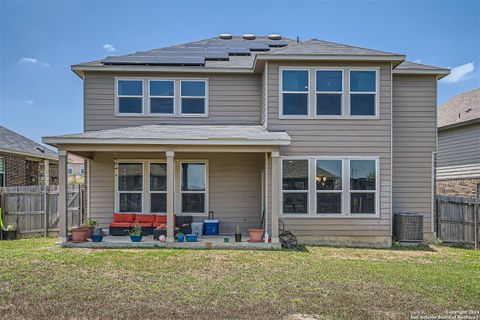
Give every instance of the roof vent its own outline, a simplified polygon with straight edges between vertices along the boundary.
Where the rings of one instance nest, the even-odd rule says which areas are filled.
[[[282,36],[278,34],[272,34],[268,35],[268,38],[271,40],[281,40],[282,38]]]
[[[233,38],[232,34],[224,33],[223,33],[219,35],[219,38],[225,40],[229,40]]]
[[[242,38],[245,40],[255,40],[256,38],[257,37],[253,34],[243,34]]]
[[[471,109],[473,108],[469,108],[464,112],[468,113],[473,110]]]
[[[42,153],[46,152],[45,151],[44,149],[40,147],[36,147],[36,149]]]

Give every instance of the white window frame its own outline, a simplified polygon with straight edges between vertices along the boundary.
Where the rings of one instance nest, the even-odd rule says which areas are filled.
[[[145,81],[141,78],[115,78],[115,109],[116,115],[138,116],[142,116],[145,112],[145,98],[144,100],[145,92]],[[142,111],[139,113],[120,112],[119,106],[119,102],[120,98],[141,98],[142,100],[141,107],[142,105]],[[118,90],[120,81],[134,81],[141,82],[142,84],[142,95],[119,95]]]
[[[176,91],[177,93],[176,86],[176,81],[173,79],[163,79],[159,78],[155,79],[151,78],[147,79],[148,89],[148,97],[147,106],[148,104],[147,113],[148,115],[157,116],[164,116],[166,117],[171,116],[175,116],[176,106]],[[173,108],[172,113],[152,113],[151,110],[151,98],[169,98],[173,99]],[[161,96],[151,95],[150,92],[150,84],[153,80],[154,83],[155,81],[160,82],[160,81],[167,82],[173,82],[173,96]]]
[[[189,160],[182,160],[184,159],[176,161],[178,162],[177,169],[178,183],[175,190],[178,190],[178,195],[176,205],[177,210],[175,210],[177,215],[196,216],[207,216],[209,211],[209,169],[208,160],[193,159]],[[205,168],[205,191],[183,191],[182,188],[183,174],[182,165],[191,163],[196,164],[194,163],[204,164]],[[204,202],[204,212],[183,212],[183,205],[182,198],[184,193],[204,193],[205,197]]]
[[[314,77],[314,93],[315,91],[314,98],[314,118],[320,119],[341,118],[345,116],[345,74],[344,69],[340,68],[316,68],[314,71],[315,76]],[[336,94],[336,95],[340,94],[341,98],[341,115],[317,115],[317,94]],[[341,79],[342,87],[342,91],[317,91],[317,73],[323,71],[340,71],[342,76]]]
[[[310,78],[310,69],[306,68],[282,67],[279,70],[279,118],[286,119],[303,119],[310,118],[311,111],[310,110],[310,95],[311,91]],[[307,115],[284,115],[283,110],[283,94],[302,94],[307,95]],[[308,91],[283,91],[283,71],[307,71],[308,87]]]
[[[148,210],[147,212],[145,197],[146,192],[145,191],[146,170],[145,161],[136,159],[129,160],[116,160],[115,163],[115,212],[123,214],[124,213],[128,213],[143,214],[150,211]],[[119,164],[142,164],[142,191],[119,191],[118,187],[119,172],[118,174]],[[142,211],[138,212],[120,212],[120,193],[140,193],[142,194],[141,198],[142,202]],[[149,181],[149,174],[148,179]]]
[[[283,217],[302,217],[310,215],[311,207],[311,186],[312,182],[311,175],[311,170],[310,159],[307,157],[282,157],[280,163],[280,177],[279,182],[280,180],[280,187],[279,185],[281,195],[280,196],[280,215]],[[284,161],[289,161],[291,160],[306,160],[307,162],[308,173],[307,174],[307,190],[283,190],[283,165]],[[307,193],[307,213],[284,213],[284,209],[283,205],[284,201],[284,193]]]
[[[380,165],[380,156],[366,156],[322,155],[320,156],[289,156],[280,158],[279,185],[280,194],[279,205],[279,216],[286,219],[291,218],[344,218],[353,219],[357,218],[368,219],[378,219],[380,216],[380,180],[381,176]],[[316,176],[316,160],[342,160],[343,171],[342,182],[342,212],[339,214],[316,214],[317,200],[317,193],[315,176]],[[309,176],[309,183],[308,204],[309,212],[306,214],[283,214],[283,160],[308,160]],[[375,191],[368,190],[368,192],[375,192],[375,214],[359,214],[351,213],[350,202],[350,160],[374,160],[376,171]],[[354,192],[362,193],[365,191],[355,190]],[[326,193],[333,192],[330,190],[325,190]],[[288,189],[284,192],[290,192]]]
[[[179,79],[179,104],[178,109],[179,109],[178,113],[180,116],[197,117],[208,117],[209,108],[208,107],[208,81],[205,79]],[[182,89],[182,82],[185,82],[203,82],[205,85],[205,89],[204,96],[183,96]],[[201,113],[185,113],[182,111],[183,105],[183,98],[190,98],[199,99],[203,98],[204,100],[204,113],[200,114]]]
[[[348,208],[349,215],[353,217],[378,216],[379,214],[379,182],[380,178],[379,169],[379,158],[352,157],[348,158],[348,194],[347,192],[348,200]],[[350,162],[353,160],[360,160],[375,161],[375,191],[369,190],[350,190]],[[351,193],[373,193],[375,197],[375,213],[351,213]]]
[[[349,76],[348,77],[348,88],[349,86],[348,95],[348,101],[349,99],[348,108],[348,117],[354,119],[379,119],[379,92],[378,94],[379,88],[379,68],[350,68],[348,71]],[[375,72],[375,92],[353,91],[350,90],[351,76],[351,71],[371,71]],[[351,100],[352,94],[375,94],[374,104],[374,108],[375,114],[373,115],[351,115]]]
[[[149,161],[147,162],[148,168],[148,180],[147,184],[148,188],[148,199],[149,213],[159,215],[165,215],[167,214],[166,210],[165,212],[153,212],[151,208],[151,194],[160,193],[167,195],[167,190],[163,191],[153,191],[152,192],[150,183],[151,165],[154,164],[165,164],[166,166],[166,162],[167,161],[164,160],[160,161]]]
[[[314,200],[315,204],[314,209],[314,215],[319,216],[332,217],[344,215],[345,207],[345,183],[344,179],[345,173],[345,159],[340,157],[318,157],[313,159],[314,166],[315,170],[314,174],[315,180],[315,196]],[[317,167],[316,165],[318,160],[328,160],[341,161],[342,171],[342,190],[318,190],[316,183],[316,171]],[[317,213],[317,194],[322,193],[328,194],[331,193],[340,193],[341,197],[341,213]]]
[[[0,161],[4,162],[3,163],[3,171],[0,172],[0,173],[4,174],[2,176],[1,185],[0,187],[5,187],[6,185],[6,158],[4,157],[0,157]]]

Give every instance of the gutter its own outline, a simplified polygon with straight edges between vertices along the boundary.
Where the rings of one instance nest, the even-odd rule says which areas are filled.
[[[443,126],[441,127],[437,127],[438,131],[445,131],[451,129],[467,126],[475,124],[480,124],[480,118],[476,118],[478,119],[474,119],[462,122],[452,124]]]
[[[395,74],[399,74],[410,75],[408,74],[417,75],[437,75],[437,80],[441,79],[446,76],[450,74],[450,70],[448,69],[394,69],[393,72]]]

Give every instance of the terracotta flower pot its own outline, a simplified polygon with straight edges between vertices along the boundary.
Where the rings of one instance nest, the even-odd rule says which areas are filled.
[[[88,229],[84,227],[82,227],[78,228],[72,229],[72,242],[85,242],[87,241],[88,233]]]
[[[264,229],[248,229],[250,238],[249,242],[262,242],[263,240]]]
[[[93,234],[93,231],[95,227],[93,226],[89,226],[87,227],[82,227],[80,228],[85,228],[87,231],[87,238],[91,238]]]

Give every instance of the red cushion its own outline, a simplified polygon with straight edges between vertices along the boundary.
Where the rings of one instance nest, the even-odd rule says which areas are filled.
[[[150,223],[150,224],[154,222],[155,220],[155,215],[148,215],[136,214],[135,217],[135,222],[144,223]]]
[[[167,216],[165,215],[155,215],[155,220],[154,222],[159,224],[163,223],[166,224],[167,222]],[[176,215],[174,215],[174,225],[176,220]]]
[[[137,225],[141,226],[143,228],[148,227],[152,227],[152,223],[146,222],[136,222],[132,224],[132,228],[133,227]]]
[[[157,222],[153,223],[153,225],[154,227],[158,227],[164,225],[166,229],[166,223],[162,223]]]
[[[130,228],[132,225],[132,223],[126,222],[114,222],[110,224],[110,227],[117,227]]]
[[[133,222],[135,218],[135,214],[134,214],[115,213],[114,214],[114,222],[117,223],[129,223]]]

